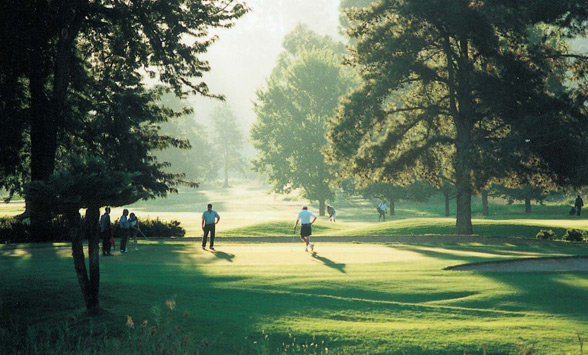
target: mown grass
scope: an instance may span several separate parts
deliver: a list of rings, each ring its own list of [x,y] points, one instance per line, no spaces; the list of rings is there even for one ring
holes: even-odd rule
[[[320,216],[313,230],[315,236],[356,236],[359,244],[319,243],[315,254],[305,253],[292,229],[296,215],[305,201],[291,196],[271,196],[259,185],[245,184],[229,189],[192,190],[160,200],[140,202],[127,207],[143,218],[178,219],[187,230],[187,237],[200,237],[200,215],[209,201],[220,214],[216,254],[200,250],[198,238],[179,242],[141,241],[140,251],[101,259],[101,315],[91,317],[85,314],[68,244],[0,245],[0,353],[105,353],[277,354],[482,354],[484,346],[489,354],[580,354],[579,337],[588,338],[588,309],[584,301],[588,288],[588,272],[455,272],[442,269],[459,264],[515,258],[588,255],[588,244],[560,242],[550,243],[475,243],[361,244],[361,236],[418,235],[453,235],[456,220],[443,217],[442,203],[419,204],[397,203],[396,216],[379,223],[372,201],[355,198],[335,200],[339,218],[335,224]],[[566,204],[534,205],[532,215],[525,215],[523,206],[491,204],[491,216],[482,218],[474,203],[474,233],[481,236],[534,238],[539,229],[553,229],[560,238],[566,228],[588,229],[586,219],[568,216]],[[294,236],[294,244],[227,244],[223,236]],[[113,209],[115,220],[123,208]],[[318,205],[310,204],[316,213]]]
[[[23,342],[38,342],[42,353],[70,351],[133,353],[164,348],[169,352],[226,354],[231,353],[317,353],[360,354],[481,354],[485,344],[490,354],[518,354],[521,348],[532,348],[535,354],[578,354],[577,333],[588,335],[588,315],[584,300],[588,287],[588,274],[584,272],[490,273],[444,271],[444,267],[464,263],[525,257],[588,255],[588,246],[583,244],[553,243],[520,245],[442,244],[349,244],[327,243],[318,245],[315,254],[302,252],[302,244],[218,244],[216,254],[200,250],[198,243],[151,242],[143,244],[138,252],[101,259],[101,304],[105,312],[99,317],[89,318],[82,313],[83,306],[68,247],[36,246],[3,246],[0,250],[1,285],[0,296],[1,332],[2,336],[14,335],[14,325],[29,326],[29,335],[22,329]],[[0,353],[15,350],[9,345],[16,341],[13,336],[11,342],[0,342]],[[67,329],[67,336],[56,337],[44,329]],[[130,318],[134,328],[127,327]]]

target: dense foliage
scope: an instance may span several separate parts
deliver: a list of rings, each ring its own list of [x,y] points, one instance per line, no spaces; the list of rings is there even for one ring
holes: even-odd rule
[[[457,234],[471,234],[471,195],[491,182],[509,178],[535,182],[539,187],[544,177],[559,184],[581,184],[586,181],[585,164],[587,140],[582,134],[588,126],[585,106],[587,61],[585,56],[572,50],[569,40],[586,35],[586,1],[520,1],[516,2],[449,0],[432,1],[410,0],[382,0],[369,7],[348,11],[353,53],[348,62],[359,70],[364,84],[346,97],[328,134],[332,149],[330,156],[341,164],[341,172],[358,180],[394,181],[407,176],[418,176],[440,186],[443,179],[453,182],[457,190]]]

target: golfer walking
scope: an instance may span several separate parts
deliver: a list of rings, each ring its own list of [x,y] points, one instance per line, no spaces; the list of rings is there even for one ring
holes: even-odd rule
[[[304,206],[297,216],[296,222],[294,226],[294,231],[296,231],[297,226],[300,220],[301,225],[300,234],[301,239],[306,245],[305,251],[311,250],[312,252],[314,249],[314,245],[310,242],[309,238],[312,233],[312,229],[311,225],[316,221],[317,217],[316,215],[308,210],[307,206]]]
[[[207,204],[207,210],[202,215],[202,226],[203,232],[202,249],[206,251],[206,247],[208,235],[210,232],[210,250],[214,251],[215,225],[220,221],[220,217],[218,213],[212,209],[212,204]]]

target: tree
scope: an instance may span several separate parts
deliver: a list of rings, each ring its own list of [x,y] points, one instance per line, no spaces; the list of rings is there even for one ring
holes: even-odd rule
[[[74,261],[74,266],[87,309],[91,314],[99,311],[99,284],[100,280],[99,257],[99,241],[97,223],[95,223],[99,218],[99,207],[106,205],[121,206],[135,201],[142,197],[133,181],[139,175],[113,170],[104,161],[94,158],[90,158],[85,161],[76,157],[72,160],[67,168],[56,172],[46,181],[37,180],[27,185],[24,196],[37,198],[45,203],[44,208],[54,213],[65,215],[69,226],[69,235],[72,242],[72,253]],[[83,237],[88,238],[89,258],[89,272],[86,266],[83,248]],[[82,226],[79,210],[86,207],[85,222]]]
[[[163,93],[172,90],[178,97],[188,92],[211,96],[205,84],[192,81],[209,69],[207,63],[197,59],[216,39],[206,36],[209,27],[227,27],[248,10],[239,2],[137,2],[115,3],[64,1],[50,2],[3,2],[0,14],[0,42],[3,55],[20,64],[0,75],[0,93],[8,92],[10,88],[19,88],[14,95],[2,97],[2,108],[11,105],[9,122],[22,132],[9,152],[20,150],[23,158],[30,154],[30,182],[25,194],[33,225],[40,225],[50,213],[64,213],[70,223],[75,268],[88,310],[98,310],[99,265],[97,228],[100,206],[127,204],[142,198],[153,198],[177,191],[176,186],[185,182],[182,175],[166,172],[169,163],[158,161],[151,151],[170,147],[187,148],[190,142],[158,133],[160,124],[183,114],[157,104]],[[89,276],[86,272],[79,223],[79,210],[87,207],[84,235],[89,239]],[[159,79],[167,88],[146,89],[142,70],[156,78],[155,68],[159,70]]]
[[[100,85],[90,77],[80,80],[85,70],[110,55],[115,56],[118,65],[101,67],[105,71],[123,69],[139,77],[142,70],[166,84],[178,95],[189,92],[211,96],[205,83],[193,80],[209,70],[208,63],[197,58],[217,39],[206,32],[212,27],[229,27],[248,10],[241,2],[225,0],[205,2],[187,0],[172,2],[133,1],[129,2],[77,1],[69,0],[24,2],[11,0],[2,2],[0,14],[2,52],[12,63],[20,62],[0,80],[0,92],[6,92],[20,84],[27,95],[16,103],[8,97],[12,110],[13,118],[26,113],[26,126],[19,131],[27,131],[30,142],[30,180],[48,180],[55,169],[61,137],[66,136],[70,127],[84,121],[87,111],[79,111],[71,104],[84,89],[80,85],[95,86]],[[31,210],[32,225],[37,225],[47,219],[47,212],[42,209],[43,201],[27,200],[27,208]]]
[[[340,97],[351,88],[354,78],[340,66],[341,55],[336,53],[343,47],[326,36],[321,37],[309,31],[305,26],[300,25],[284,38],[283,46],[285,50],[278,59],[278,63],[267,82],[267,89],[257,91],[257,101],[254,108],[258,118],[251,128],[251,139],[259,154],[253,162],[253,170],[260,173],[266,173],[274,191],[281,193],[300,188],[307,199],[319,201],[319,215],[325,215],[325,200],[334,197],[330,185],[333,178],[330,172],[332,165],[326,163],[322,151],[326,144],[325,133],[327,120],[333,116]]]
[[[168,107],[181,115],[172,120],[162,123],[160,132],[168,136],[180,138],[189,142],[189,148],[178,148],[173,146],[156,152],[157,159],[161,161],[169,162],[170,166],[166,170],[172,173],[179,174],[185,174],[186,178],[193,181],[213,180],[217,177],[219,166],[218,161],[211,159],[203,152],[208,152],[213,151],[214,147],[210,141],[210,133],[205,126],[199,123],[196,116],[193,112],[193,108],[186,106],[186,103],[170,93],[162,95],[161,105]]]
[[[223,188],[229,188],[229,170],[244,172],[245,162],[241,152],[243,147],[244,142],[242,134],[237,124],[237,118],[228,104],[224,104],[216,107],[211,113],[210,118],[213,123],[215,134],[214,142],[215,144],[215,153],[210,158],[218,156],[224,173],[224,179]]]
[[[328,135],[333,155],[341,159],[341,171],[357,177],[391,181],[405,173],[418,174],[438,185],[441,178],[438,172],[443,169],[455,183],[457,208],[456,229],[457,234],[472,234],[471,195],[491,181],[515,174],[523,176],[543,175],[557,177],[561,185],[581,178],[582,165],[577,164],[587,143],[585,137],[579,137],[576,130],[586,127],[584,100],[586,92],[584,78],[586,62],[584,57],[572,53],[569,46],[561,46],[562,39],[583,35],[587,25],[583,20],[586,10],[578,1],[551,2],[547,1],[489,2],[455,1],[383,0],[367,8],[350,12],[351,36],[356,43],[350,63],[360,69],[364,84],[346,98]],[[556,160],[553,151],[566,155],[565,163]],[[556,136],[567,139],[571,145],[556,144]]]

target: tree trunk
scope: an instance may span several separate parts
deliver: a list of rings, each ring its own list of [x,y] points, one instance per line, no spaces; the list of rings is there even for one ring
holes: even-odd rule
[[[228,188],[229,187],[229,183],[228,179],[229,177],[228,172],[229,168],[228,167],[228,163],[225,163],[224,166],[224,183],[222,187],[224,188]]]
[[[395,201],[393,199],[389,199],[390,203],[390,210],[389,212],[390,216],[394,216],[395,214]]]
[[[525,200],[525,213],[530,214],[531,212],[531,200],[527,198]]]
[[[325,216],[325,199],[321,199],[320,201],[319,199],[319,216]]]
[[[31,181],[38,180],[47,180],[54,171],[57,146],[57,130],[64,125],[64,111],[67,92],[71,78],[70,74],[75,40],[81,28],[88,9],[88,1],[74,1],[60,20],[61,28],[56,30],[59,37],[53,51],[48,49],[50,45],[46,42],[52,34],[40,33],[48,38],[39,38],[38,46],[30,56],[29,84],[31,97],[31,130],[30,134],[31,148]],[[50,216],[48,205],[42,201],[32,199],[26,206],[30,209],[31,227],[35,238],[44,238]],[[45,94],[52,87],[50,95]]]
[[[99,207],[92,207],[87,209],[85,219],[85,233],[88,237],[89,255],[89,302],[86,307],[90,313],[95,312],[99,307],[99,294],[100,276],[99,257],[100,253],[99,251],[100,247],[99,232],[99,222],[100,214]]]
[[[459,39],[461,50],[460,56],[456,59],[459,64],[459,68],[457,72],[453,72],[453,64],[449,58],[448,65],[451,78],[449,82],[450,92],[451,109],[456,130],[456,134],[455,143],[456,147],[455,166],[457,199],[456,220],[456,233],[460,235],[468,235],[473,234],[471,218],[471,166],[469,161],[472,147],[471,137],[473,128],[473,106],[470,81],[472,68],[469,57],[468,39],[464,37]],[[453,54],[450,48],[447,53],[450,59]],[[456,74],[455,79],[452,74]]]
[[[445,204],[445,215],[446,217],[450,217],[450,198],[448,189],[447,191],[444,190],[443,192]]]
[[[457,205],[456,230],[457,234],[462,235],[469,235],[473,234],[473,229],[471,221],[471,194],[469,190],[465,188],[458,188],[457,195]]]
[[[72,243],[72,254],[74,263],[74,267],[77,277],[79,286],[80,286],[86,307],[89,310],[93,310],[97,302],[96,298],[92,297],[90,284],[87,272],[84,255],[82,234],[80,230],[80,216],[78,211],[70,211],[67,215],[70,230],[69,232]]]
[[[52,110],[48,109],[50,102],[45,93],[45,89],[48,79],[43,71],[43,64],[39,54],[39,58],[33,59],[31,71],[29,75],[29,86],[31,97],[31,129],[30,133],[31,149],[30,163],[31,175],[31,181],[40,180],[47,181],[54,170],[57,142],[57,127],[52,114]],[[50,213],[45,202],[41,200],[37,197],[33,197],[25,203],[30,213],[31,227],[34,241],[47,240],[48,222],[50,218]]]
[[[482,193],[482,198],[483,212],[483,216],[489,216],[488,199],[488,192],[485,190],[483,190]]]

